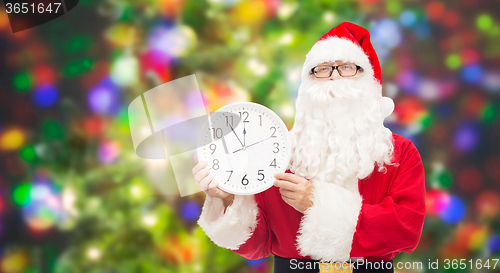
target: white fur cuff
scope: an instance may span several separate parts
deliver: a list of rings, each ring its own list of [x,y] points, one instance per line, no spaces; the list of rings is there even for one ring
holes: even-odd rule
[[[313,206],[306,210],[300,224],[299,233],[297,237],[297,243],[300,250],[300,254],[304,256],[309,256],[313,259],[320,260],[323,262],[343,262],[349,260],[353,237],[355,232],[362,204],[362,199],[358,191],[353,192],[332,183],[328,183],[316,181],[313,185],[315,187],[312,198]]]
[[[221,199],[212,197],[207,195],[198,223],[202,228],[210,239],[218,246],[233,250],[237,250],[241,244],[245,243],[251,236],[257,224],[257,217],[259,210],[253,195],[235,195],[233,204],[228,207],[224,214],[224,206]]]

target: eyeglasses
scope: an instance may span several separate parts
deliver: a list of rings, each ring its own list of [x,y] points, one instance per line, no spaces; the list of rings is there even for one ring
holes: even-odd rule
[[[326,78],[330,77],[336,68],[340,76],[345,77],[350,77],[355,76],[358,72],[359,70],[363,71],[363,70],[360,66],[352,64],[343,64],[336,66],[332,66],[322,65],[312,68],[310,73],[314,75],[318,78]]]

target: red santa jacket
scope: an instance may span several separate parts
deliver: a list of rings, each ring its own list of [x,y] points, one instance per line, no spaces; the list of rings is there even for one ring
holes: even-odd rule
[[[417,247],[422,231],[425,214],[425,190],[424,169],[419,153],[411,141],[394,133],[394,164],[387,166],[387,171],[382,173],[375,170],[368,178],[358,181],[358,189],[350,190],[332,183],[315,181],[312,199],[313,205],[302,214],[282,200],[278,187],[273,187],[259,194],[248,196],[235,196],[233,203],[225,212],[221,199],[207,196],[198,223],[215,244],[229,249],[248,259],[256,259],[266,257],[272,254],[287,258],[315,259],[325,261],[346,261],[354,257],[362,257],[369,261],[388,261],[401,252],[411,252]]]

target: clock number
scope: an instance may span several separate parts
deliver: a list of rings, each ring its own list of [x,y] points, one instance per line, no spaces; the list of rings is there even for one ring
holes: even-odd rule
[[[275,148],[277,149],[272,151],[274,152],[272,153],[278,153],[279,152],[279,148],[277,147],[279,147],[279,143],[274,142],[276,143],[272,144],[276,146]]]
[[[248,116],[249,118],[249,113],[246,111],[244,111],[243,114],[246,114],[246,118],[242,121],[245,122],[250,122],[248,121],[247,120]],[[242,112],[238,112],[240,113],[240,121],[242,118]]]
[[[260,173],[264,171],[265,170],[258,170],[258,175],[261,175],[262,176],[261,180],[259,177],[258,180],[260,181],[264,180],[265,177],[263,173]]]
[[[220,139],[222,136],[223,132],[221,128],[212,128],[213,132],[213,139]]]
[[[260,126],[262,126],[262,115],[259,115],[260,121]]]
[[[212,143],[213,144],[210,144],[209,148],[211,149],[209,150],[213,150],[212,151],[211,155],[214,154],[215,150],[216,152],[216,145]]]
[[[226,118],[226,126],[229,127],[229,118],[231,118],[231,126],[234,126],[233,121],[233,116],[227,117],[229,116],[225,116]]]
[[[229,181],[231,176],[233,172],[234,171],[227,171],[225,172],[230,172],[229,176],[227,180],[228,181]]]
[[[271,162],[270,166],[274,166],[272,167],[276,168],[276,158]]]
[[[247,180],[246,177],[248,175],[245,175],[242,179],[241,183],[246,186],[247,185],[249,184],[248,178]]]
[[[217,164],[219,164],[219,160],[218,159],[214,159],[213,162],[213,166],[211,167],[215,170],[218,170],[219,169],[219,165]]]
[[[276,132],[276,128],[274,127],[269,128],[272,130],[274,129],[274,131],[271,136],[272,137],[277,137],[274,135]]]

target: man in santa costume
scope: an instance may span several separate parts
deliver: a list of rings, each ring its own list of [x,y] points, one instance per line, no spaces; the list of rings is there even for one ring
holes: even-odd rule
[[[295,124],[290,132],[293,147],[290,165],[286,173],[276,175],[275,185],[262,193],[246,196],[235,196],[217,188],[218,182],[209,173],[206,162],[199,162],[193,170],[195,180],[207,195],[198,223],[215,244],[233,251],[248,259],[259,259],[273,254],[275,258],[275,272],[319,272],[318,262],[314,263],[315,269],[311,270],[308,261],[330,262],[351,262],[360,266],[349,266],[348,272],[359,272],[364,267],[366,271],[393,272],[392,259],[401,252],[412,252],[417,246],[421,235],[425,213],[425,192],[424,169],[419,153],[411,141],[392,132],[383,125],[383,120],[394,111],[393,100],[382,96],[380,63],[370,41],[370,36],[367,30],[351,23],[342,23],[328,32],[316,42],[306,57],[301,76],[302,80],[297,99]],[[338,267],[328,270],[322,272],[340,272]]]

